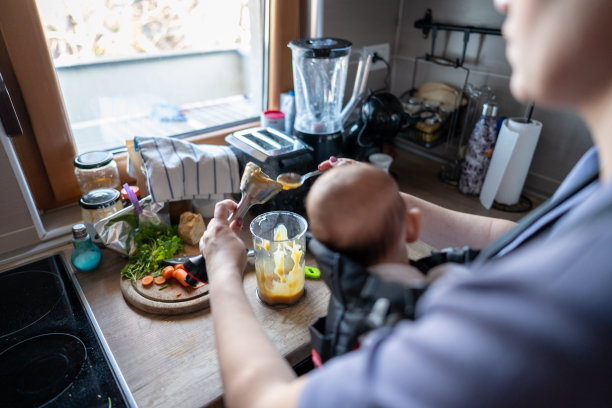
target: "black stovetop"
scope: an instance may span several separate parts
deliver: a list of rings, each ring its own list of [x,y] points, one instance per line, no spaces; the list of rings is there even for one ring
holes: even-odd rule
[[[80,290],[66,268],[60,255],[56,255],[0,273],[0,407],[127,407],[136,405]]]

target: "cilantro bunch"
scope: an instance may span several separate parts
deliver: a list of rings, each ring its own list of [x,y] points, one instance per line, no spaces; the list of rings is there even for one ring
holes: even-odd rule
[[[163,260],[174,256],[179,252],[184,250],[183,241],[177,234],[177,227],[158,225],[141,225],[137,230],[134,238],[135,250],[129,257],[127,265],[122,269],[121,273],[124,278],[134,281],[140,279],[145,275],[154,273],[160,269],[160,265]]]

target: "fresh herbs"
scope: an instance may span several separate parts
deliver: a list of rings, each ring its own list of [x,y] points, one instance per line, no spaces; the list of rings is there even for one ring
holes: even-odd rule
[[[169,285],[167,284],[163,284],[158,290],[160,291],[167,288]]]
[[[129,258],[127,265],[122,269],[121,273],[124,278],[135,281],[148,274],[157,273],[163,260],[174,256],[179,252],[184,250],[183,242],[177,234],[177,227],[158,225],[141,225],[137,230],[134,240],[136,248]]]

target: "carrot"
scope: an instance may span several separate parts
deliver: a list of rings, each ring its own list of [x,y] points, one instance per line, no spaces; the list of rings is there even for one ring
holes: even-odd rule
[[[162,271],[162,273],[163,277],[167,280],[171,278],[174,271],[174,267],[172,266],[166,266]]]
[[[178,297],[182,295],[182,294],[183,293],[179,292],[175,295]]]
[[[183,269],[177,268],[175,267],[173,274],[173,277],[181,284],[186,287],[190,287],[190,285],[186,282],[185,281],[185,277],[187,276],[187,272]]]
[[[148,286],[153,283],[154,278],[150,275],[146,275],[148,276],[143,277],[141,282],[143,286]]]
[[[184,265],[182,264],[176,264],[174,267],[174,269],[181,269],[185,270]]]
[[[162,285],[166,282],[166,278],[163,276],[159,276],[155,278],[154,281],[157,285]]]

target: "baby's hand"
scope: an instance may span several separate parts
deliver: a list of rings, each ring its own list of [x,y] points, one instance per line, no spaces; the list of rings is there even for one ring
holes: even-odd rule
[[[322,162],[318,165],[318,169],[322,171],[328,170],[328,169],[342,165],[355,163],[355,160],[346,158],[341,158],[339,159],[334,156],[332,156],[327,160]]]

